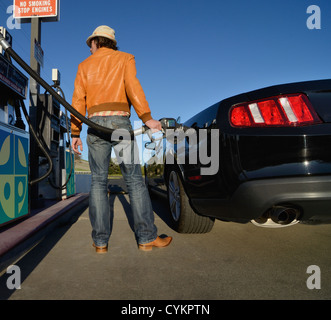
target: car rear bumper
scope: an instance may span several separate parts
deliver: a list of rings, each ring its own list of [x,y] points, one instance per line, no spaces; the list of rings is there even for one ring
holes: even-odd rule
[[[331,221],[331,175],[327,176],[298,177],[292,178],[286,178],[268,179],[249,181],[241,184],[234,193],[230,199],[191,199],[191,203],[195,210],[201,214],[225,220],[240,222],[247,222],[253,219],[257,219],[274,206],[289,206],[301,210],[300,221]]]

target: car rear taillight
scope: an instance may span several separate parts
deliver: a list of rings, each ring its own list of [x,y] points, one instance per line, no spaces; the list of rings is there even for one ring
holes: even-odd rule
[[[230,122],[233,127],[267,127],[274,126],[278,127],[299,126],[315,124],[323,122],[319,118],[306,95],[299,93],[301,94],[280,95],[282,96],[271,97],[266,99],[243,103],[233,106],[230,112]]]

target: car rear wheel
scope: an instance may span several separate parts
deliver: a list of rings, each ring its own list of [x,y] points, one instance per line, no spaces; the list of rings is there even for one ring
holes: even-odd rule
[[[184,189],[181,179],[176,171],[173,170],[169,172],[167,184],[168,188],[168,202],[174,229],[180,233],[205,233],[210,232],[212,228],[214,223],[214,219],[197,214],[191,207],[187,196]]]

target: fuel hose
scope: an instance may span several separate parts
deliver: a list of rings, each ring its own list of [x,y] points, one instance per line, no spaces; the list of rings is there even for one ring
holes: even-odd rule
[[[42,176],[37,178],[37,179],[30,181],[29,183],[31,186],[35,184],[40,182],[48,177],[51,173],[53,168],[53,164],[52,160],[50,156],[46,150],[43,145],[40,141],[32,125],[27,111],[23,101],[21,99],[20,101],[20,105],[22,109],[27,122],[30,129],[32,135],[41,150],[45,155],[49,164],[49,168],[47,172]]]
[[[24,70],[42,86],[60,103],[72,114],[78,119],[90,127],[98,131],[111,135],[115,130],[105,127],[98,125],[91,121],[81,114],[75,109],[62,97],[44,80],[28,65],[20,57],[12,48],[8,43],[0,32],[0,44],[6,53],[8,53]],[[131,138],[134,136],[133,130],[129,131]]]

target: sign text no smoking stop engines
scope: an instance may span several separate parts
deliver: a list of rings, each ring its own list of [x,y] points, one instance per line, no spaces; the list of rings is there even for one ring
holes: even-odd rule
[[[45,17],[58,17],[58,0],[44,0],[30,1],[14,0],[14,18],[22,18]]]

